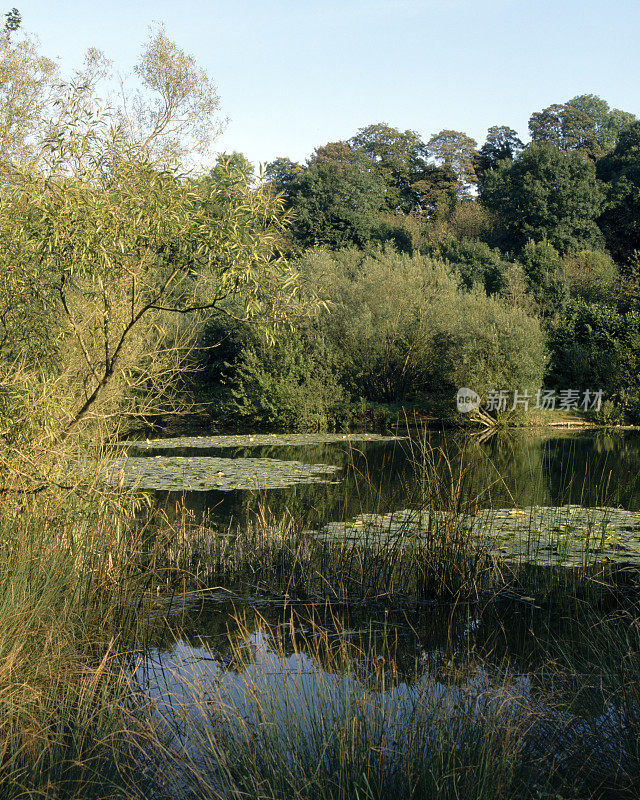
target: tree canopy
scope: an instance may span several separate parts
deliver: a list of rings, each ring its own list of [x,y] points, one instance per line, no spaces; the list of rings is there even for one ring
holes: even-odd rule
[[[599,221],[608,247],[615,258],[626,263],[640,248],[640,122],[636,122],[623,130],[613,151],[598,163],[598,176],[607,187],[604,209]]]
[[[602,208],[602,192],[596,178],[595,165],[590,161],[585,161],[577,152],[563,152],[550,144],[532,144],[513,162],[503,161],[487,176],[482,193],[482,202],[497,215],[499,231],[503,246],[518,252],[530,238],[536,241],[546,239],[562,253],[586,247],[597,249],[603,245],[602,236],[596,222]]]
[[[477,183],[477,177],[475,169],[475,164],[477,156],[477,142],[466,134],[462,132],[453,130],[443,130],[429,138],[427,145],[427,153],[440,164],[454,172],[458,179],[462,194]]]

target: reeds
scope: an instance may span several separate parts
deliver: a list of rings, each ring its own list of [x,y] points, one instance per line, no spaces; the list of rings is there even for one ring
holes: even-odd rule
[[[129,499],[114,492],[82,495],[51,491],[6,502],[0,511],[0,797],[197,797],[295,800],[415,798],[569,800],[574,783],[585,797],[636,797],[640,784],[640,696],[637,690],[640,646],[633,606],[614,620],[602,619],[603,598],[620,601],[608,576],[577,569],[500,565],[459,520],[479,505],[468,468],[422,442],[413,453],[421,478],[419,512],[426,512],[430,527],[420,536],[401,526],[376,539],[322,541],[289,515],[274,518],[264,505],[248,524],[221,531],[203,525],[183,511],[173,521],[158,515],[142,520]],[[329,630],[312,611],[320,602],[330,612],[339,605],[424,613],[425,608],[474,601],[477,610],[498,598],[521,601],[525,614],[582,615],[568,637],[549,640],[542,680],[507,661],[497,665],[471,649],[460,659],[436,670],[418,659],[412,672],[400,667],[392,636],[354,638],[337,623]],[[218,587],[248,603],[264,596],[311,610],[306,618],[291,616],[287,626],[238,622],[240,632],[228,637],[232,655],[222,660],[205,646],[200,651],[202,670],[178,663],[173,674],[133,671],[137,653],[149,665],[146,643],[150,617],[165,614],[161,597]],[[581,718],[567,703],[567,687],[593,699],[593,714]],[[604,724],[598,723],[597,703],[608,709]],[[628,575],[629,597],[633,595],[634,577]],[[610,759],[615,746],[619,767]]]
[[[138,605],[149,579],[142,571],[144,549],[140,534],[133,529],[124,507],[116,517],[113,505],[74,507],[69,498],[54,495],[25,497],[3,506],[0,515],[0,797],[114,796],[122,785],[121,775],[129,758],[125,739],[123,710],[129,697],[124,658],[134,643],[145,611]]]
[[[216,527],[192,516],[183,507],[170,517],[159,512],[151,524],[160,532],[157,552],[169,583],[156,587],[160,592],[220,586],[241,596],[269,595],[287,600],[349,602],[381,601],[409,605],[480,600],[499,594],[529,596],[604,595],[613,587],[617,566],[590,563],[588,541],[584,562],[573,567],[559,566],[551,555],[548,563],[529,563],[527,556],[537,557],[536,531],[530,531],[529,553],[506,562],[490,551],[494,537],[490,507],[490,487],[477,490],[476,477],[463,448],[455,462],[443,449],[431,447],[427,439],[412,442],[411,456],[418,479],[413,482],[414,493],[405,499],[410,516],[363,514],[360,521],[346,525],[338,522],[335,534],[321,529],[309,530],[305,521],[288,513],[272,514],[266,499],[243,521],[235,521],[226,527]],[[381,493],[373,486],[364,486],[361,495],[369,500]],[[360,471],[362,484],[368,480],[366,471]],[[375,517],[375,524],[368,525],[367,518]]]
[[[273,800],[334,800],[437,797],[454,800],[484,800],[517,797],[523,779],[521,755],[524,739],[534,720],[523,693],[505,679],[496,684],[481,670],[468,670],[466,675],[451,673],[444,683],[440,676],[416,668],[412,681],[398,676],[392,646],[378,653],[367,642],[354,642],[343,632],[330,634],[308,618],[302,635],[294,624],[284,630],[261,623],[255,630],[243,628],[233,647],[230,666],[224,673],[210,666],[216,656],[201,649],[201,666],[177,663],[174,675],[152,673],[152,685],[165,685],[169,690],[150,698],[150,724],[144,745],[155,768],[157,796],[215,798],[261,798]]]

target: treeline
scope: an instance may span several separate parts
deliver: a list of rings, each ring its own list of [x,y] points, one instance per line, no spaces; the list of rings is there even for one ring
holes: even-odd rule
[[[288,232],[279,244],[311,289],[325,301],[325,312],[279,337],[274,347],[265,347],[247,327],[210,331],[226,343],[207,364],[209,391],[214,391],[221,418],[292,427],[338,426],[381,404],[416,404],[448,417],[457,387],[470,386],[480,392],[548,389],[603,390],[602,420],[640,422],[640,122],[630,113],[614,109],[598,96],[584,95],[532,114],[529,123],[530,141],[526,146],[511,127],[492,126],[482,147],[463,132],[444,130],[424,142],[416,132],[377,124],[362,129],[350,139],[318,147],[304,165],[281,157],[266,166],[262,185],[282,199],[289,214]],[[248,176],[252,168],[241,155],[220,158]]]

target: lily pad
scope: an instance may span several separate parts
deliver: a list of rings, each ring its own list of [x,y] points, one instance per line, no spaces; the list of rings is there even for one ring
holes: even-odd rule
[[[640,513],[617,508],[568,506],[556,507],[531,506],[521,509],[484,509],[475,514],[452,514],[412,510],[403,510],[381,515],[364,514],[350,521],[329,523],[320,530],[308,532],[319,540],[338,543],[404,547],[425,543],[445,530],[450,541],[457,537],[470,536],[473,545],[507,562],[524,562],[548,565],[576,566],[610,562],[640,565]]]
[[[406,437],[389,436],[371,433],[347,434],[338,434],[326,433],[322,434],[304,433],[296,434],[268,434],[200,436],[184,437],[137,441],[124,441],[115,443],[115,446],[127,447],[131,452],[145,452],[178,448],[206,449],[217,448],[239,448],[277,446],[292,446],[315,445],[338,443],[383,442],[395,441]]]
[[[153,457],[121,457],[111,460],[106,467],[106,477],[109,481],[128,488],[137,488],[145,490],[180,491],[231,491],[237,489],[265,489],[280,488],[299,483],[310,483],[329,482],[339,467],[323,464],[305,464],[301,462],[262,458],[170,457],[158,455]]]

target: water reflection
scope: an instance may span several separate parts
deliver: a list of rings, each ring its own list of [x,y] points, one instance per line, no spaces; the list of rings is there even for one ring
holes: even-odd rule
[[[373,603],[341,605],[284,604],[261,598],[230,598],[224,593],[178,603],[150,629],[147,652],[136,674],[141,686],[188,752],[197,733],[191,725],[211,726],[211,709],[232,709],[224,724],[259,725],[257,699],[268,697],[276,720],[288,719],[296,748],[307,742],[313,719],[341,730],[359,697],[374,735],[382,720],[391,725],[389,741],[402,741],[402,730],[418,709],[427,716],[416,729],[429,731],[428,718],[459,720],[461,707],[466,718],[491,717],[495,710],[512,717],[525,707],[529,715],[527,744],[536,758],[577,759],[583,768],[587,750],[603,775],[613,775],[624,757],[621,741],[634,718],[639,719],[637,692],[632,695],[634,705],[603,684],[603,676],[617,665],[597,662],[592,633],[620,600],[612,588],[611,596],[589,606],[578,598],[537,603],[516,598],[469,604],[428,603],[402,608]],[[484,440],[457,432],[428,434],[426,454],[421,442],[407,441],[255,448],[207,450],[205,454],[228,457],[264,457],[339,465],[339,484],[298,485],[284,490],[192,493],[184,498],[196,516],[210,516],[222,524],[241,519],[264,502],[276,516],[286,511],[310,526],[372,512],[379,513],[421,505],[425,499],[424,468],[433,448],[442,452],[435,466],[442,477],[464,471],[465,492],[482,506],[605,505],[640,511],[640,433],[592,431],[573,433],[516,431]],[[621,615],[607,622],[605,636],[625,642],[624,658],[634,654],[629,619]],[[170,505],[181,497],[169,492],[158,499]],[[571,651],[571,664],[560,667],[565,651]],[[176,455],[193,454],[182,447]]]
[[[198,518],[209,517],[219,523],[243,519],[262,504],[278,515],[288,511],[296,519],[311,528],[329,520],[348,519],[362,513],[383,513],[400,508],[419,507],[425,502],[424,465],[426,460],[438,458],[440,474],[464,469],[466,477],[465,495],[483,507],[574,504],[588,506],[605,505],[640,510],[640,433],[633,431],[608,432],[595,430],[576,433],[512,431],[494,435],[485,441],[464,432],[428,432],[426,441],[408,440],[280,447],[276,446],[228,449],[212,448],[194,451],[184,447],[170,451],[176,455],[202,454],[224,457],[258,457],[332,464],[340,468],[337,483],[301,485],[267,491],[197,492],[183,494],[176,492],[157,492],[158,501],[170,509],[183,500]]]
[[[393,759],[403,758],[403,749],[421,730],[426,735],[419,747],[431,747],[435,741],[468,734],[475,727],[485,731],[487,724],[511,730],[521,724],[526,747],[535,759],[565,760],[566,768],[588,752],[599,772],[611,775],[626,754],[621,747],[628,715],[638,713],[607,693],[596,674],[564,673],[553,666],[552,654],[559,637],[574,637],[577,627],[569,609],[542,610],[511,603],[500,604],[426,607],[411,613],[371,606],[342,608],[270,605],[235,607],[218,599],[184,604],[175,620],[178,635],[155,639],[137,676],[188,756],[201,757],[205,749],[225,735],[241,739],[247,729],[262,729],[268,719],[271,745],[306,752],[309,745],[326,746],[328,731],[345,730],[353,723],[364,727],[373,740],[394,742]]]

